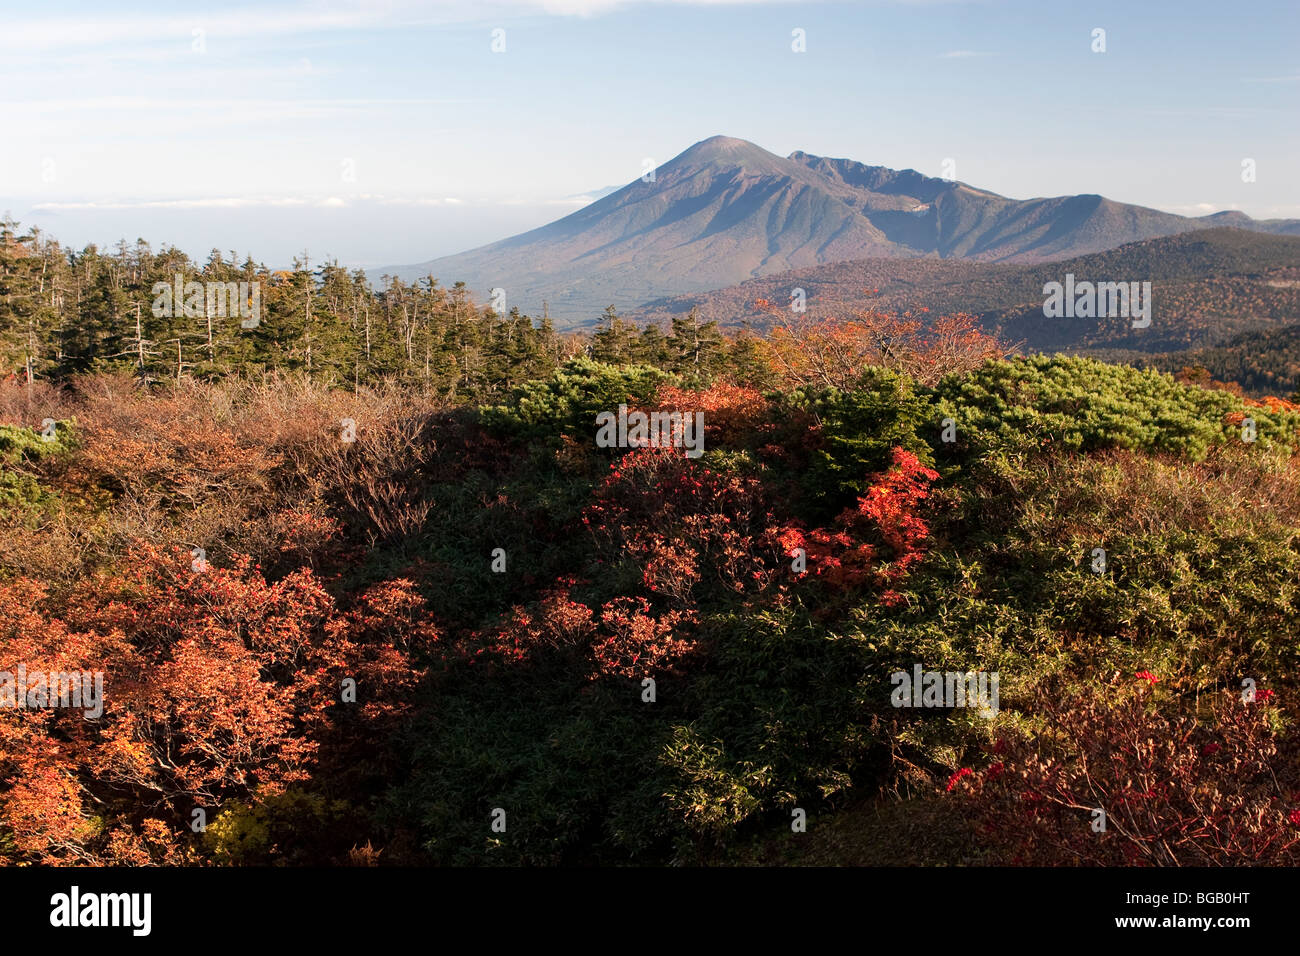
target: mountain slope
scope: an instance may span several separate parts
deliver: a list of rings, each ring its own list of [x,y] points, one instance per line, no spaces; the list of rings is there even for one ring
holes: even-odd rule
[[[765,324],[770,318],[753,306],[758,298],[785,305],[796,288],[804,290],[809,316],[850,315],[853,309],[912,310],[928,308],[932,316],[961,310],[979,315],[985,328],[1031,350],[1127,350],[1153,352],[1210,346],[1240,332],[1300,322],[1300,237],[1267,235],[1238,229],[1218,228],[1127,244],[1118,248],[1050,263],[1014,264],[958,260],[874,258],[826,265],[755,279],[728,288],[659,299],[627,313],[637,321],[662,321],[695,308],[726,325]],[[1062,281],[1068,272],[1081,281],[1150,281],[1152,285],[1152,321],[1150,327],[1135,330],[1125,319],[1046,319],[1043,314],[1043,284]]]
[[[656,297],[730,286],[747,279],[836,262],[867,258],[963,258],[994,262],[1039,262],[1096,252],[1130,242],[1225,224],[1217,217],[1194,219],[1115,202],[1096,195],[1014,200],[958,182],[797,152],[784,159],[742,139],[716,136],[696,144],[655,170],[653,182],[638,180],[551,224],[465,253],[386,271],[407,280],[432,275],[445,283],[464,280],[480,297],[496,286],[505,289],[507,305],[538,315],[544,302],[559,321],[590,322],[611,302],[624,309]],[[1231,225],[1268,231],[1288,231],[1295,222],[1257,223],[1237,213]]]

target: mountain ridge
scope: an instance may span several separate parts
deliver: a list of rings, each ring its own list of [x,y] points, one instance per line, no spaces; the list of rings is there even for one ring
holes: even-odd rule
[[[458,254],[384,271],[408,281],[430,275],[447,282],[462,281],[483,298],[495,287],[505,289],[507,305],[540,315],[544,303],[559,323],[588,324],[610,303],[623,310],[663,297],[721,288],[766,275],[864,258],[933,258],[1015,263],[1050,261],[1111,249],[1125,243],[1229,224],[1259,232],[1300,233],[1300,221],[1257,221],[1237,212],[1192,218],[1111,200],[1098,194],[1012,199],[962,182],[799,151],[782,158],[747,140],[717,135],[695,143],[645,176],[558,220],[520,234]]]

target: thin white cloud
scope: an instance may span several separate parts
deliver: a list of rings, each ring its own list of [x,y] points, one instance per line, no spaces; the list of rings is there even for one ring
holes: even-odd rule
[[[309,204],[307,199],[290,197],[272,198],[216,197],[211,198],[157,200],[108,200],[49,202],[36,203],[31,208],[44,211],[79,210],[170,209],[202,209],[243,208],[261,206],[301,206]]]
[[[439,207],[465,205],[478,206],[582,206],[594,201],[589,197],[466,200],[454,197],[393,197],[374,194],[361,194],[350,198],[334,196],[276,197],[272,196],[216,197],[174,199],[112,199],[38,202],[32,205],[33,209],[44,211],[108,211],[142,209],[182,210],[189,209],[231,209],[286,206],[326,208],[347,208],[367,204],[402,207]]]
[[[0,52],[6,55],[114,47],[119,53],[166,43],[199,56],[213,45],[241,39],[453,23],[542,13],[567,16],[593,16],[624,8],[649,5],[737,6],[776,3],[806,3],[814,0],[379,0],[381,1],[252,6],[193,14],[39,17],[25,19],[7,16],[0,37]]]
[[[1280,112],[1277,108],[1269,107],[1255,107],[1233,106],[1228,107],[1210,106],[1185,109],[1138,109],[1133,111],[1139,115],[1146,115],[1180,117],[1195,117],[1207,115],[1232,118],[1236,117],[1246,118]]]
[[[1238,211],[1239,207],[1234,205],[1228,206],[1223,206],[1211,203],[1197,203],[1181,205],[1170,205],[1158,207],[1163,211],[1186,216],[1203,216],[1222,211]]]
[[[797,4],[816,0],[513,0],[502,0],[501,6],[536,7],[549,14],[571,16],[591,16],[610,12],[620,8],[642,5],[736,6],[783,2],[789,4]]]
[[[42,115],[59,112],[155,111],[168,112],[222,111],[250,112],[367,110],[389,106],[397,107],[460,104],[474,102],[470,100],[434,98],[347,98],[325,99],[240,99],[166,98],[131,96],[108,96],[25,101],[4,103],[2,109],[13,112],[30,112]]]
[[[1203,216],[1221,212],[1245,212],[1238,203],[1220,204],[1201,202],[1192,204],[1176,205],[1162,205],[1155,207],[1163,211],[1188,216]],[[1258,206],[1246,214],[1257,220],[1300,218],[1300,204]]]
[[[415,198],[409,199],[387,198],[376,198],[381,205],[390,206],[441,206],[445,204],[442,199],[432,198]]]
[[[0,35],[0,51],[26,52],[111,47],[120,49],[166,42],[175,44],[196,55],[202,55],[208,45],[223,40],[341,30],[352,30],[379,25],[387,18],[389,4],[375,4],[373,8],[331,9],[322,6],[262,7],[223,11],[219,14],[157,15],[117,15],[110,17],[6,18],[5,30]]]
[[[591,196],[579,196],[545,200],[527,199],[512,199],[500,200],[499,204],[505,206],[552,206],[581,207],[589,204],[595,201]]]

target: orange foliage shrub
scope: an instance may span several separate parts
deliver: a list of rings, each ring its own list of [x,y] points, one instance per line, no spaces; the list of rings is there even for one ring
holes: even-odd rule
[[[1261,407],[1273,413],[1300,411],[1300,404],[1274,396],[1266,396],[1258,400],[1246,398],[1244,403],[1253,407]]]
[[[947,374],[968,372],[990,359],[1004,357],[1009,351],[993,337],[979,329],[977,317],[964,313],[943,316],[927,323],[918,312],[891,313],[873,309],[855,311],[852,318],[814,318],[780,309],[767,300],[758,300],[757,305],[776,320],[768,339],[767,356],[785,388],[812,386],[850,390],[866,366],[878,366],[902,371],[923,384],[932,385]]]
[[[655,409],[665,411],[679,411],[685,414],[702,412],[705,429],[705,448],[743,446],[756,442],[773,427],[768,422],[768,404],[759,391],[718,381],[708,388],[697,391],[668,386],[662,387],[655,398]]]
[[[64,598],[55,601],[39,583],[21,579],[0,586],[0,670],[103,672],[103,715],[86,718],[81,708],[0,708],[0,823],[23,858],[41,862],[88,862],[149,856],[158,861],[176,858],[191,808],[215,809],[230,799],[255,799],[308,779],[324,744],[340,745],[340,717],[347,716],[353,733],[368,735],[402,714],[408,690],[420,676],[410,663],[409,652],[426,650],[438,637],[411,582],[399,578],[365,591],[350,611],[342,610],[306,568],[270,583],[243,557],[227,568],[196,569],[190,555],[136,542],[119,571],[103,572],[80,583]],[[344,704],[340,692],[344,677],[357,681],[357,704]]]
[[[623,597],[604,604],[600,617],[601,629],[608,635],[594,642],[592,650],[599,674],[609,674],[630,678],[646,676],[661,671],[673,672],[675,665],[695,647],[693,640],[675,636],[679,628],[696,622],[695,612],[671,611],[657,617],[651,613],[650,603],[644,598]]]
[[[82,483],[118,491],[135,499],[155,499],[165,506],[188,505],[192,508],[218,494],[229,496],[266,489],[268,474],[279,464],[279,457],[268,451],[265,436],[218,421],[201,395],[186,391],[146,393],[129,379],[104,376],[82,381],[83,403],[80,411],[85,443],[76,461]]]

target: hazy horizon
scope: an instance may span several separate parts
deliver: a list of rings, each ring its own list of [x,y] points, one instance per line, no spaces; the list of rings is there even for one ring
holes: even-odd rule
[[[1090,193],[1190,216],[1236,208],[1258,219],[1300,217],[1288,156],[1295,155],[1300,72],[1292,41],[1300,15],[1286,3],[1256,4],[1249,19],[1207,4],[1095,4],[1084,14],[1021,2],[880,3],[518,0],[472,4],[448,0],[420,4],[282,3],[201,16],[142,1],[127,16],[105,17],[90,3],[66,3],[10,17],[0,43],[7,97],[0,110],[14,134],[0,151],[0,207],[73,247],[141,238],[203,257],[214,247],[278,266],[303,253],[369,269],[413,263],[466,250],[554,221],[583,205],[582,197],[638,178],[647,159],[660,164],[700,140],[718,134],[745,138],[782,157],[795,150],[939,176],[945,158],[955,162],[955,178],[1015,198]],[[1257,181],[1242,183],[1239,166],[1246,157],[1257,162]],[[1106,29],[1106,52],[1092,52],[1094,28]],[[791,49],[801,30],[805,51]]]

